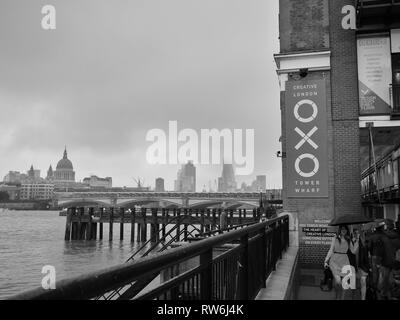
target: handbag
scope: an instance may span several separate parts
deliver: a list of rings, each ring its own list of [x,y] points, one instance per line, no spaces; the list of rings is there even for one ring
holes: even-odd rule
[[[321,280],[320,285],[320,289],[325,292],[330,291],[332,290],[333,286],[333,275],[331,270],[328,266],[328,268],[324,268],[324,278]]]

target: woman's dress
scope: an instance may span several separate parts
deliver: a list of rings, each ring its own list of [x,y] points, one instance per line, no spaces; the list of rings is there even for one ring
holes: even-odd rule
[[[347,241],[342,239],[340,242],[336,236],[333,241],[333,251],[331,257],[330,256],[329,266],[334,276],[338,276],[341,277],[345,275],[342,272],[344,266],[349,266],[350,262],[347,253],[349,249],[349,245]]]

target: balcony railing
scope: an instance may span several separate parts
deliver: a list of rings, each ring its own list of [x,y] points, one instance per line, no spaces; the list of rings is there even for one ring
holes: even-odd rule
[[[385,28],[399,24],[400,10],[400,0],[357,0],[357,25],[358,29],[363,29],[374,25],[375,26],[381,25],[381,28]]]

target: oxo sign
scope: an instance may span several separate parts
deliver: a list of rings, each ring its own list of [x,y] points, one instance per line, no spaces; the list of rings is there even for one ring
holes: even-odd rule
[[[326,104],[325,80],[309,80],[303,81],[288,82],[286,88],[286,97],[285,101],[286,109],[286,188],[288,197],[328,197],[328,180],[327,127]]]

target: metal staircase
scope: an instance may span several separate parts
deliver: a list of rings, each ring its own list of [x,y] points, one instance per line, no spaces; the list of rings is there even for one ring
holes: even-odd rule
[[[202,233],[194,224],[187,224],[186,227],[193,227],[190,231],[186,228],[180,229],[181,225],[180,222],[183,216],[176,216],[169,220],[163,228],[158,231],[158,234],[155,234],[137,250],[127,259],[126,264],[132,261],[136,258],[141,258],[149,255],[153,253],[158,253],[168,249],[172,244],[180,241],[182,235],[186,235],[188,237],[195,237]],[[158,275],[157,273],[133,282],[95,298],[95,300],[128,300],[133,298],[150,284]],[[172,224],[175,224],[171,229],[167,231],[167,227]],[[158,237],[159,241],[155,241]]]

